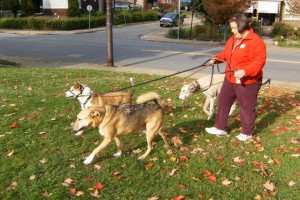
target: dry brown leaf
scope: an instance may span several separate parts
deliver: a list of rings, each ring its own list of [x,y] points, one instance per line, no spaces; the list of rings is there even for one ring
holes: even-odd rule
[[[11,157],[13,155],[14,151],[13,149],[12,151],[11,151],[5,155],[7,155],[7,157]]]
[[[275,184],[274,183],[270,183],[270,181],[267,181],[267,182],[263,184],[264,188],[265,188],[269,191],[273,192],[275,189]]]
[[[93,192],[95,193],[91,193],[92,196],[98,198],[100,197],[98,189],[97,189]]]
[[[65,182],[61,184],[64,186],[70,186],[72,184],[73,180],[74,179],[68,178],[63,181]]]
[[[255,195],[257,196],[253,199],[258,200],[262,200],[262,199],[261,195]]]
[[[49,197],[53,194],[52,193],[48,193],[46,190],[42,195],[45,197]]]
[[[97,170],[99,170],[103,167],[102,166],[97,164],[95,166],[94,164],[94,168]]]
[[[287,184],[291,187],[294,186],[296,183],[297,182],[291,181]]]
[[[47,162],[47,159],[45,158],[41,159],[43,160],[38,160],[43,164]]]
[[[169,174],[169,176],[173,176],[174,175],[176,171],[179,171],[177,169],[173,169]]]
[[[78,191],[78,193],[77,191],[75,195],[78,196],[83,196],[84,194],[84,192],[82,191]]]
[[[176,136],[175,136],[173,138],[172,136],[172,141],[175,147],[176,146],[181,146],[182,144],[182,140],[181,142],[180,137]]]
[[[139,149],[133,150],[133,152],[134,154],[138,154],[142,152],[142,150],[138,148]]]
[[[160,198],[156,196],[153,197],[147,198],[147,200],[158,200]]]
[[[232,182],[233,181],[229,181],[227,178],[226,180],[222,181],[222,185],[229,186]]]
[[[17,182],[13,182],[5,189],[8,190],[12,190],[16,189],[17,185]]]

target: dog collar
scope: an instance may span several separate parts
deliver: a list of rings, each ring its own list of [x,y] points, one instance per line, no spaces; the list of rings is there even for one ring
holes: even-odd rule
[[[192,84],[194,87],[194,91],[191,91],[194,93],[199,92],[201,88],[200,89],[200,85],[198,81],[196,80],[197,81],[193,81]]]

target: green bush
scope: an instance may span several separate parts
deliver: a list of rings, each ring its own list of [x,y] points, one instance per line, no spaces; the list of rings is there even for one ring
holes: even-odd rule
[[[79,17],[57,18],[43,18],[45,17],[37,18],[32,17],[24,18],[0,18],[0,28],[11,29],[17,29],[40,30],[70,30],[83,29],[88,28],[89,19],[87,15],[84,17]],[[128,11],[122,12],[115,12],[113,21],[114,25],[122,24],[126,23],[140,22],[149,21],[153,21],[157,20],[156,12],[151,11],[134,11],[136,12]],[[98,14],[97,16],[91,16],[90,21],[90,27],[93,28],[104,26],[106,26],[106,16],[102,14]],[[125,19],[123,18],[125,14]]]
[[[68,0],[68,8],[67,13],[68,17],[80,17],[81,13],[80,9],[78,7],[78,1],[76,0]]]
[[[273,27],[272,33],[273,37],[278,36],[282,36],[286,38],[286,37],[289,38],[293,35],[296,35],[296,32],[292,26],[288,24],[286,24],[282,22],[278,22],[274,24]]]
[[[175,39],[176,38],[178,38],[178,30],[177,28],[175,29],[170,29],[167,34],[167,37]],[[189,38],[188,33],[187,35],[188,30],[186,29],[184,29],[180,28],[179,31],[179,38]]]
[[[262,29],[259,21],[257,20],[252,20],[250,26],[254,29],[255,33],[257,33],[259,35],[263,34],[262,33]]]

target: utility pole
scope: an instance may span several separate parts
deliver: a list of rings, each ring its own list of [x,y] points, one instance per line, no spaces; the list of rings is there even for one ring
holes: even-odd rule
[[[112,32],[113,14],[111,9],[112,7],[112,0],[106,0],[106,34],[107,52],[107,65],[108,67],[112,67],[114,66],[113,53],[113,41]]]

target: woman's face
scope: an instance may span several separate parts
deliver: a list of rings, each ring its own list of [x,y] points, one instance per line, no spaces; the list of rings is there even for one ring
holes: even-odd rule
[[[242,36],[238,31],[237,27],[237,23],[235,22],[230,22],[230,26],[232,34],[238,39],[242,38]]]

